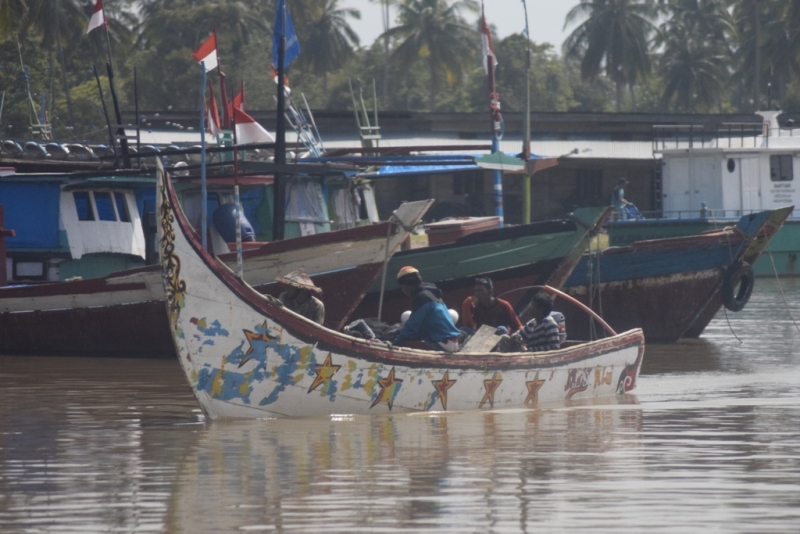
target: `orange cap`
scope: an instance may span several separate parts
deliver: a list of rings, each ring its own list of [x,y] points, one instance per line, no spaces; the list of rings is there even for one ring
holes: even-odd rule
[[[405,276],[412,274],[417,274],[415,275],[419,276],[419,271],[415,268],[412,266],[404,266],[398,271],[397,278],[398,280]]]

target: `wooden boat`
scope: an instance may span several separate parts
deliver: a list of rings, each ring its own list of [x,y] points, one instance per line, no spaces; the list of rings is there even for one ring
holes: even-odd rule
[[[241,281],[202,248],[182,212],[174,208],[178,202],[162,167],[159,172],[158,221],[159,241],[169,326],[182,368],[201,407],[210,418],[225,417],[251,418],[445,410],[535,406],[552,402],[609,395],[630,391],[636,383],[644,351],[644,337],[639,329],[601,340],[543,353],[444,353],[378,345],[317,325],[280,306],[276,299],[265,297]]]
[[[611,207],[577,208],[568,219],[544,221],[523,225],[483,231],[463,236],[450,243],[398,252],[390,260],[388,264],[381,319],[388,322],[399,322],[402,312],[408,308],[408,298],[402,295],[396,280],[396,274],[402,266],[411,265],[418,269],[424,281],[436,284],[443,293],[443,299],[451,308],[460,309],[464,299],[473,293],[475,277],[485,275],[492,277],[496,295],[522,287],[545,284],[558,288],[566,281],[591,240],[609,216]],[[380,285],[377,281],[353,314],[353,318],[377,317],[380,300]],[[508,293],[509,302],[514,306],[523,306],[529,293]]]
[[[115,272],[102,278],[0,288],[0,354],[107,355],[149,357],[175,357],[164,314],[163,295],[159,265]],[[402,204],[393,216],[398,223],[388,222],[269,243],[244,252],[244,278],[254,285],[268,289],[275,285],[274,279],[301,267],[310,274],[326,296],[329,317],[334,321],[349,314],[377,276],[385,262],[407,237],[410,231],[421,219],[432,201],[419,201]],[[235,254],[220,257],[235,269]]]
[[[564,291],[596,311],[615,329],[642,328],[649,342],[673,342],[684,336],[698,336],[726,301],[732,311],[737,311],[745,305],[753,288],[752,264],[776,234],[792,210],[791,206],[741,217],[736,226],[691,236],[640,241],[626,247],[611,247],[602,251],[586,253],[564,286]],[[591,322],[568,307],[564,310],[556,306],[566,317],[569,339],[591,339],[596,337]]]

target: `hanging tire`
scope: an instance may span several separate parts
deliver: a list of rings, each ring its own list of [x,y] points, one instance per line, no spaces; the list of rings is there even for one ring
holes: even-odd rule
[[[729,310],[735,312],[742,310],[749,300],[753,290],[754,282],[754,273],[752,267],[747,263],[744,262],[740,265],[733,265],[729,267],[724,278],[722,288],[722,297],[724,306]]]

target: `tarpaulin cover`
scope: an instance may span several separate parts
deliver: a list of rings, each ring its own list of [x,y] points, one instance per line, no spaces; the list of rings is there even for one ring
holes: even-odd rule
[[[40,182],[35,184],[13,183],[6,183],[0,184],[0,203],[4,205],[5,215],[4,228],[15,230],[16,236],[6,238],[7,249],[31,249],[44,248],[53,249],[59,247],[59,221],[60,185],[55,183],[51,184],[44,184]]]

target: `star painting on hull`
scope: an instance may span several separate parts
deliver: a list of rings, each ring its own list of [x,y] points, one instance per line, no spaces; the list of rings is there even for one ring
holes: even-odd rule
[[[308,391],[309,394],[322,384],[331,379],[335,373],[339,371],[342,365],[333,365],[331,353],[328,353],[327,357],[322,365],[315,365],[315,371],[316,376]]]
[[[538,405],[538,392],[541,387],[545,384],[545,380],[539,380],[539,373],[537,370],[534,380],[525,382],[528,389],[528,395],[524,402],[525,405],[532,404],[534,407]]]
[[[484,381],[484,385],[486,390],[484,395],[479,405],[481,409],[487,401],[490,403],[490,407],[493,407],[494,399],[494,395],[502,380],[497,372],[495,372],[492,378]]]
[[[378,380],[378,384],[382,388],[371,404],[371,408],[382,402],[387,403],[390,411],[392,408],[394,399],[402,385],[403,379],[395,379],[395,368],[393,367],[386,378]]]
[[[266,321],[265,321],[256,332],[251,331],[244,329],[243,330],[246,339],[250,346],[249,347],[245,354],[249,356],[242,359],[238,366],[240,368],[252,358],[248,357],[257,351],[254,347],[254,342],[262,342],[266,343],[275,341],[278,337],[268,334],[268,327]],[[259,352],[264,352],[263,347]]]
[[[435,403],[437,399],[441,401],[443,410],[447,410],[447,392],[457,381],[449,379],[449,371],[446,371],[441,380],[435,381],[431,381],[435,388],[435,390],[431,395],[430,401],[426,409],[430,410],[430,409]]]

